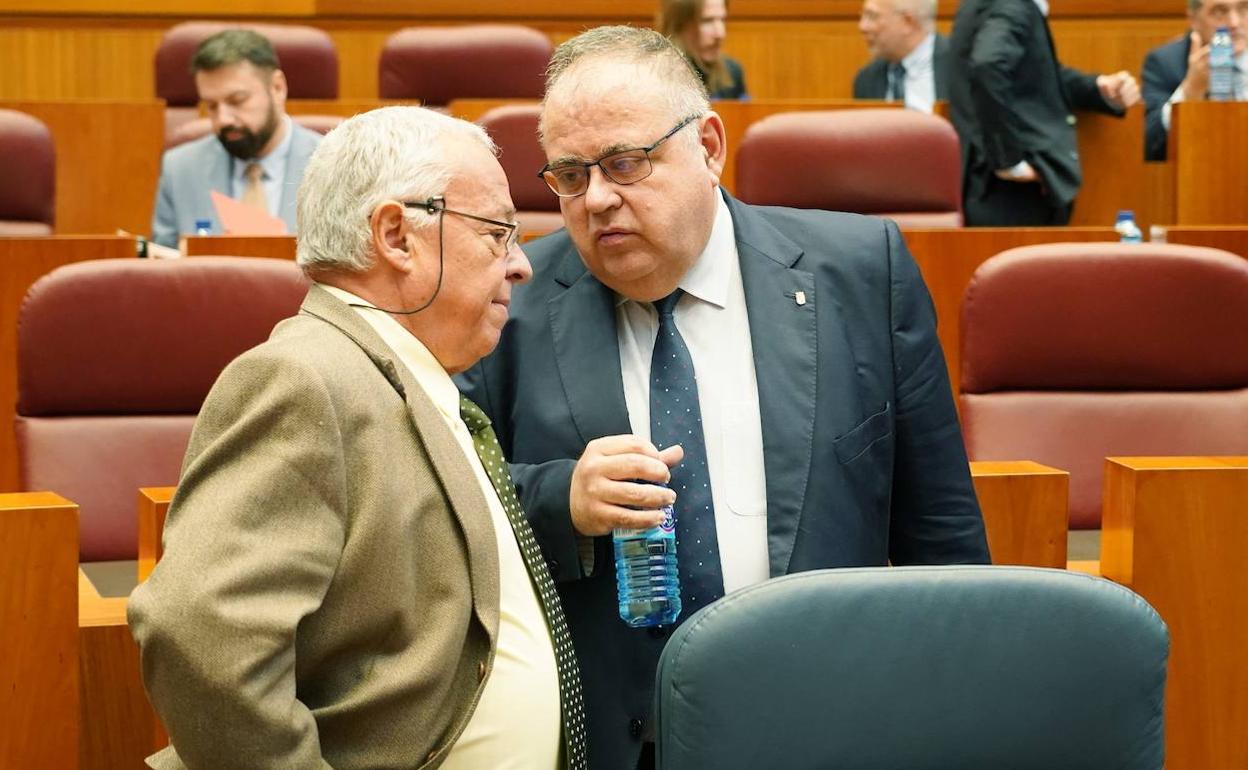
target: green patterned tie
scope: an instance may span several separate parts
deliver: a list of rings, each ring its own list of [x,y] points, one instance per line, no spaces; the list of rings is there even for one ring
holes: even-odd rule
[[[558,673],[567,764],[569,770],[583,770],[587,768],[583,701],[578,666],[563,610],[548,568],[517,498],[507,465],[488,416],[472,401],[460,395],[460,416],[472,434],[474,448],[496,492],[514,532],[525,564],[539,596],[553,642]]]

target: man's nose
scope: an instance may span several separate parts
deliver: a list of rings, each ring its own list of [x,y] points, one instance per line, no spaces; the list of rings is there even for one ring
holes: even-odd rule
[[[531,264],[518,243],[512,247],[507,256],[506,269],[507,280],[514,283],[527,283],[532,277],[533,273]]]
[[[618,199],[619,195],[616,184],[607,177],[598,166],[591,166],[589,170],[586,190],[584,194],[586,206],[589,211],[595,213],[607,210],[613,207]]]

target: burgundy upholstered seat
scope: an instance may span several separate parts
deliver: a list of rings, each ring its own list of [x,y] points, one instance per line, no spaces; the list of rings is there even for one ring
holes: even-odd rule
[[[491,136],[499,148],[498,159],[507,177],[523,236],[539,236],[564,227],[558,198],[536,173],[545,165],[545,156],[538,141],[537,132],[540,105],[535,103],[499,106],[487,111],[477,121]]]
[[[871,214],[893,218],[902,226],[935,227],[957,227],[962,225],[960,148],[952,126],[942,118],[906,109],[854,109],[773,114],[748,126],[736,158],[736,196],[747,203]]]
[[[1159,244],[1067,243],[1016,248],[993,257],[977,269],[964,295],[961,314],[961,414],[968,453],[972,460],[1032,460],[1070,471],[1070,525],[1072,529],[1099,528],[1105,456],[1244,455],[1248,447],[1248,261],[1215,249]]]
[[[166,101],[166,148],[181,142],[170,142],[180,124],[198,118],[198,92],[189,65],[194,52],[204,39],[225,29],[243,27],[264,35],[272,44],[288,83],[288,97],[292,99],[337,99],[339,94],[339,75],[337,51],[332,39],[326,32],[310,26],[262,24],[233,24],[218,22],[194,21],[175,25],[164,34],[155,56],[156,96]]]
[[[55,222],[55,157],[54,144],[48,128],[39,120],[25,113],[0,108],[0,236],[38,236],[52,234]]]
[[[462,26],[406,28],[392,34],[385,43],[379,60],[379,94],[382,99],[418,99],[426,106],[443,106],[457,98],[541,98],[544,85],[544,72],[553,50],[550,40],[540,31],[519,25],[466,25]]]
[[[176,484],[195,415],[218,374],[235,356],[265,340],[278,320],[295,314],[308,286],[299,269],[290,261],[247,258],[207,257],[179,260],[97,260],[61,267],[41,279],[30,288],[18,318],[18,400],[16,426],[22,489],[55,491],[80,505],[80,558],[84,561],[134,559],[137,551],[137,488]]]

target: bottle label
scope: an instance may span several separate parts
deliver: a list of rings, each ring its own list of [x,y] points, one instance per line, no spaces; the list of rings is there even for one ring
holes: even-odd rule
[[[665,506],[663,510],[666,514],[664,519],[660,524],[658,528],[666,533],[670,533],[674,532],[675,526],[675,521],[673,507],[671,506]]]

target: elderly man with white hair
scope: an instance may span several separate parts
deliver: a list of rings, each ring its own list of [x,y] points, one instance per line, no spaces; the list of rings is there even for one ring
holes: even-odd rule
[[[853,82],[853,98],[903,102],[907,108],[932,113],[935,101],[947,99],[949,47],[947,38],[937,33],[935,25],[937,6],[936,0],[864,0],[858,27],[874,59],[858,71]]]
[[[298,194],[298,263],[313,283],[298,315],[279,324],[268,341],[238,358],[223,372],[202,407],[166,526],[164,557],[130,601],[129,622],[141,649],[144,684],[171,737],[171,747],[148,760],[153,768],[585,768],[579,675],[559,600],[519,504],[487,418],[460,395],[450,377],[493,349],[507,318],[512,286],[529,280],[532,269],[517,245],[514,207],[492,143],[477,126],[420,108],[395,106],[355,116],[328,135],[310,160]]]

